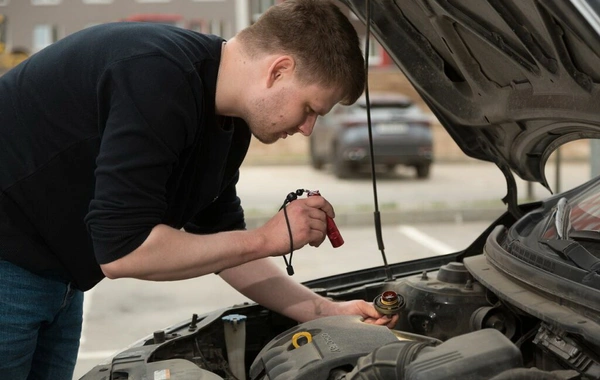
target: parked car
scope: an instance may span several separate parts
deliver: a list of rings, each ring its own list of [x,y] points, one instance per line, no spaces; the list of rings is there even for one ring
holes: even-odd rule
[[[255,304],[236,305],[191,318],[148,337],[94,368],[83,379],[164,379],[168,371],[170,379],[321,379],[336,380],[383,379],[600,379],[600,177],[539,202],[520,204],[514,174],[525,180],[536,181],[549,188],[544,169],[550,154],[560,145],[576,139],[600,137],[600,7],[595,0],[516,0],[512,1],[430,0],[343,0],[371,29],[466,155],[497,164],[507,181],[506,211],[464,250],[439,256],[373,267],[307,282],[307,286],[334,300],[362,299],[374,302],[382,312],[401,315],[394,329],[369,325],[352,316],[327,317],[299,324]],[[373,7],[366,13],[365,3]]]
[[[418,178],[428,178],[433,160],[433,140],[430,122],[431,116],[423,111],[406,95],[395,93],[371,93],[369,99],[371,114],[373,150],[376,165],[385,167],[388,171],[392,171],[399,165],[414,167]],[[319,118],[310,137],[310,161],[313,168],[322,169],[326,163],[332,164],[334,174],[339,178],[350,177],[362,168],[370,168],[371,162],[366,98],[362,96],[355,104],[348,106],[337,104],[329,114]]]

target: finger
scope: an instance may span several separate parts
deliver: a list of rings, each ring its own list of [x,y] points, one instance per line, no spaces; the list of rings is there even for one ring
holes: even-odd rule
[[[308,208],[301,213],[296,221],[300,225],[305,227],[307,232],[319,231],[325,233],[327,228],[326,215],[323,211],[316,209],[312,209]]]
[[[294,202],[293,204],[289,205],[287,210],[288,216],[295,220],[299,219],[298,218],[307,220],[314,219],[323,221],[323,223],[326,223],[326,218],[327,214],[319,208],[313,207],[307,204],[299,202]]]
[[[376,318],[367,317],[363,319],[363,322],[374,325],[383,326],[387,327],[388,328],[392,328],[396,325],[395,324],[392,319],[388,317]]]
[[[365,301],[363,301],[358,304],[362,313],[374,319],[374,320],[378,320],[379,318],[383,317],[383,315],[377,311],[372,303],[369,303]]]
[[[311,229],[310,236],[309,245],[314,247],[318,247],[322,244],[326,237],[326,233],[319,229]]]
[[[333,207],[324,197],[320,196],[312,196],[305,199],[307,205],[314,208],[319,209],[324,212],[329,216],[334,219],[335,213]]]
[[[293,204],[287,207],[286,211],[289,222],[291,226],[301,231],[303,228],[310,229],[315,228],[310,224],[315,221],[322,221],[325,225],[325,215],[323,211],[302,205],[298,203],[299,204]]]
[[[327,225],[325,217],[325,215],[323,212],[319,212],[324,217],[320,218],[309,218],[308,223],[308,225],[311,231],[315,230],[320,232],[325,233],[327,229]]]
[[[310,244],[311,246],[318,247],[323,242],[326,237],[326,223],[324,220],[304,217],[305,218],[297,218],[291,223],[294,223],[295,227],[293,225],[294,244],[297,250],[306,244]],[[318,211],[322,214],[324,213]]]
[[[369,324],[376,325],[377,323],[377,319],[376,319],[369,317],[365,317],[364,319],[363,317],[363,322]]]
[[[380,318],[378,318],[375,322],[375,324],[380,325],[388,326],[389,323],[390,325],[391,319],[389,316],[384,316]]]
[[[395,327],[399,319],[399,315],[395,314],[396,315],[393,315],[389,322],[389,323],[386,324],[387,327],[390,328],[390,329]]]

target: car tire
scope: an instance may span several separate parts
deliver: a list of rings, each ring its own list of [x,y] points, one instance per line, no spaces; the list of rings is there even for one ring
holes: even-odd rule
[[[309,142],[310,148],[310,161],[311,167],[317,170],[319,170],[323,169],[324,164],[324,160],[318,157],[316,150],[312,141]]]
[[[333,158],[333,171],[336,177],[341,179],[350,178],[354,173],[353,167],[351,163],[344,160],[341,152],[338,152],[338,149],[333,149],[335,155]]]
[[[420,164],[415,166],[417,178],[422,179],[424,179],[429,178],[430,174],[430,170],[431,164]]]

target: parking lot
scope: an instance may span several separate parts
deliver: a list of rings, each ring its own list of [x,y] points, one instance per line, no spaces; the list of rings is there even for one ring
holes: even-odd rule
[[[376,183],[378,203],[384,219],[393,223],[404,222],[426,221],[430,214],[433,221],[442,218],[468,217],[476,212],[475,219],[490,209],[495,213],[506,208],[501,200],[507,193],[505,177],[494,164],[473,160],[466,160],[461,162],[433,164],[431,178],[424,180],[416,179],[412,169],[400,168],[394,173],[377,174]],[[269,216],[277,211],[288,193],[299,188],[317,190],[332,203],[337,213],[336,220],[337,224],[350,224],[359,225],[372,222],[372,214],[374,207],[374,197],[373,184],[369,173],[347,180],[339,180],[327,170],[317,171],[306,165],[288,166],[250,166],[242,167],[238,193],[248,218]],[[586,162],[572,162],[563,162],[560,167],[560,190],[564,191],[590,179],[590,165]],[[527,182],[516,177],[519,199],[524,202],[530,194],[531,200],[547,198],[551,193],[539,184],[531,185],[531,194]],[[546,173],[549,185],[556,190],[556,170],[553,162],[548,162]]]

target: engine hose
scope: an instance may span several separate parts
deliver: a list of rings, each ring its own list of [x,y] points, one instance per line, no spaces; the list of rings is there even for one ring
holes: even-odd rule
[[[404,377],[405,367],[412,362],[423,348],[433,345],[433,342],[396,341],[380,347],[369,354],[358,359],[357,366],[342,379],[347,380],[360,380],[379,379],[402,380]]]

